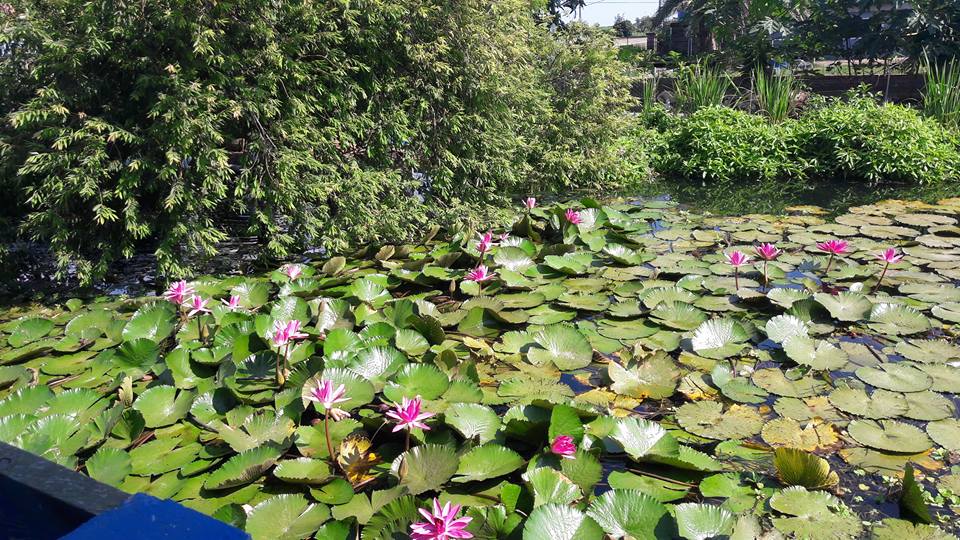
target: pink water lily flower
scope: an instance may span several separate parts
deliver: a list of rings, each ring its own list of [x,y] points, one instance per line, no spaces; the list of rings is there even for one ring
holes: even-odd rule
[[[883,261],[887,264],[895,264],[899,262],[904,258],[904,254],[898,254],[897,248],[886,248],[875,256],[880,260]]]
[[[841,240],[831,240],[823,242],[816,243],[816,247],[822,251],[834,255],[840,255],[846,252],[849,246],[848,242]]]
[[[583,219],[578,211],[568,208],[565,212],[565,218],[570,224],[576,225],[582,223]]]
[[[206,306],[210,300],[203,300],[199,295],[195,295],[190,298],[188,305],[189,311],[187,315],[189,317],[202,313],[210,313],[210,308],[209,310]]]
[[[828,240],[830,241],[816,243],[816,247],[822,251],[829,254],[828,262],[824,272],[824,276],[828,273],[832,265],[832,262],[835,255],[841,255],[848,250],[849,244],[843,240]]]
[[[221,301],[228,309],[233,310],[238,308],[240,304],[240,297],[237,295],[232,295],[227,299],[222,299]]]
[[[740,251],[734,251],[728,254],[724,254],[728,262],[728,263],[735,267],[743,266],[749,263],[750,259],[747,255]]]
[[[295,280],[302,274],[303,270],[301,266],[297,264],[287,264],[282,267],[281,270],[290,280]]]
[[[872,292],[875,293],[879,288],[885,276],[890,264],[895,264],[899,262],[904,258],[904,254],[899,254],[895,248],[888,248],[875,255],[878,259],[884,262],[884,266],[878,281],[874,287]]]
[[[465,275],[464,280],[473,281],[479,283],[492,279],[495,275],[495,273],[490,271],[485,265],[478,265],[477,267],[471,270]]]
[[[404,429],[411,430],[414,428],[419,428],[425,430],[431,429],[422,421],[435,415],[433,413],[421,412],[422,402],[421,396],[417,396],[413,400],[404,397],[401,404],[394,404],[392,409],[385,414],[394,420],[397,424],[392,431],[396,432]]]
[[[765,243],[754,248],[757,254],[763,261],[763,268],[764,288],[768,288],[767,262],[774,260],[783,252],[773,244]]]
[[[166,300],[178,305],[182,305],[195,292],[193,288],[187,284],[186,280],[182,280],[173,283],[163,295]]]
[[[411,540],[436,540],[467,539],[474,538],[472,534],[465,529],[472,520],[471,516],[457,518],[457,514],[461,511],[461,506],[448,502],[441,508],[439,500],[434,497],[433,504],[433,512],[420,508],[419,513],[427,520],[423,522],[415,522],[410,525],[411,533]]]
[[[493,237],[492,232],[489,231],[482,235],[480,240],[476,246],[477,251],[479,252],[481,256],[491,250],[493,243]]]
[[[503,232],[505,233],[501,233],[498,238],[501,243],[504,242],[509,239],[509,233]]]
[[[526,209],[530,210],[536,207],[537,202],[536,198],[532,197],[527,197],[524,202],[524,207],[525,205]]]
[[[735,281],[735,286],[738,291],[739,289],[739,268],[747,264],[751,259],[741,251],[736,250],[725,255],[727,261],[734,267]]]
[[[575,459],[576,447],[573,437],[566,435],[560,435],[555,438],[551,445],[551,452],[565,459]]]
[[[755,251],[760,258],[766,261],[774,260],[783,252],[773,244],[765,243],[755,247]]]
[[[345,385],[341,384],[335,388],[333,382],[322,378],[317,388],[313,389],[307,397],[308,400],[321,404],[326,411],[330,411],[338,403],[349,401],[349,398],[344,397],[346,393]]]
[[[288,322],[276,321],[271,332],[266,336],[278,347],[282,347],[290,343],[295,340],[308,337],[308,334],[299,331],[301,322],[295,319]]]

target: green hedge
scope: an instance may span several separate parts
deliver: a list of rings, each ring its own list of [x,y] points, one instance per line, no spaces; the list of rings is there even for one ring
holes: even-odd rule
[[[625,149],[626,111],[631,104],[629,86],[609,37],[578,25],[559,33],[537,24],[526,0],[496,2],[423,0],[177,2],[172,0],[100,4],[77,0],[22,2],[15,17],[0,15],[0,42],[10,45],[13,53],[0,65],[0,109],[11,111],[0,131],[0,185],[8,195],[0,206],[0,222],[7,231],[50,243],[63,270],[74,267],[83,280],[98,277],[114,262],[144,248],[156,251],[160,272],[174,277],[192,272],[191,264],[217,255],[217,244],[233,231],[224,223],[241,221],[244,233],[258,237],[264,258],[281,258],[313,245],[340,251],[356,244],[403,241],[431,224],[456,225],[490,219],[515,196],[572,189],[615,190],[638,179],[630,176],[642,168]]]
[[[899,193],[930,197],[960,194],[960,147],[956,133],[907,106],[877,103],[873,98],[854,97],[847,100],[822,100],[795,119],[772,125],[763,117],[726,107],[709,107],[688,115],[673,115],[666,121],[662,111],[648,111],[641,115],[639,124],[660,128],[652,137],[648,131],[646,142],[652,156],[652,165],[664,190],[676,192],[682,199],[738,211],[770,210],[801,202],[830,204]]]

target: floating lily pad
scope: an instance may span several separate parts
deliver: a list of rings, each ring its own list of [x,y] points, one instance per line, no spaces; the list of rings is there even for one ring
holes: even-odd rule
[[[734,405],[724,411],[721,403],[708,401],[686,403],[677,410],[677,420],[685,430],[700,436],[712,439],[741,439],[758,434],[763,426],[763,419],[754,408],[748,406]]]
[[[847,427],[849,434],[859,443],[876,449],[904,453],[911,453],[922,452],[932,447],[932,443],[924,432],[912,425],[892,420],[854,420]]]

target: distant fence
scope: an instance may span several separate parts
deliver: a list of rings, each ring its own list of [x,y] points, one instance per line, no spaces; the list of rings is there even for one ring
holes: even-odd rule
[[[816,94],[827,96],[841,96],[850,90],[856,88],[862,84],[867,86],[871,92],[878,93],[888,101],[898,103],[919,102],[922,98],[925,83],[922,75],[859,75],[857,76],[841,76],[797,77],[803,86]],[[659,78],[658,94],[665,91],[672,91],[674,87],[674,78]],[[751,85],[750,79],[745,77],[734,78],[734,82],[740,89],[748,89]],[[638,83],[633,87],[633,94],[639,98],[642,94],[642,84]]]

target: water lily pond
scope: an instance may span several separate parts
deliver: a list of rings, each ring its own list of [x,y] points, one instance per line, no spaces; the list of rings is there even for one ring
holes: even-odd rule
[[[56,305],[16,307],[3,314],[0,326],[0,439],[124,490],[168,498],[247,530],[255,539],[518,538],[528,540],[600,540],[604,538],[953,538],[960,530],[960,353],[955,326],[960,320],[960,198],[934,204],[892,201],[852,208],[832,219],[816,207],[792,207],[787,215],[714,216],[685,211],[668,202],[579,202],[521,210],[513,228],[450,238],[434,232],[418,245],[378,246],[353,255],[284,267],[264,276],[198,277],[163,297],[75,299]],[[444,536],[419,513],[444,514],[433,500],[463,507],[447,521],[463,536]]]

